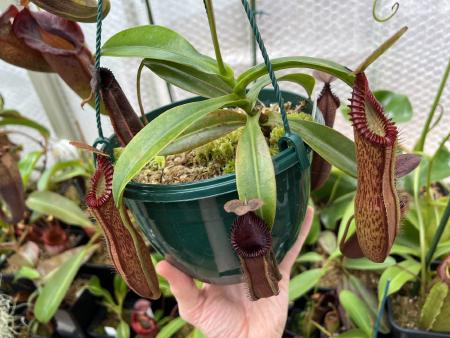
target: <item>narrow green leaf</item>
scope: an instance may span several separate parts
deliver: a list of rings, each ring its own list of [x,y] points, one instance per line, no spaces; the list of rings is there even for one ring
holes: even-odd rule
[[[94,295],[98,297],[102,297],[105,302],[111,305],[114,305],[115,303],[109,291],[105,289],[101,286],[99,278],[96,276],[91,276],[91,278],[87,286],[88,291]]]
[[[186,325],[186,321],[185,321],[179,317],[177,317],[169,322],[168,324],[163,327],[156,337],[157,338],[170,338],[178,331],[183,327]]]
[[[322,231],[319,236],[318,243],[323,250],[329,255],[333,253],[336,250],[337,246],[337,239],[335,233],[331,231],[325,230],[327,231]]]
[[[319,237],[321,228],[319,217],[317,213],[315,213],[313,217],[313,220],[311,228],[305,241],[305,244],[310,245],[316,243]]]
[[[166,155],[177,154],[198,147],[223,136],[245,125],[247,116],[234,110],[220,109],[210,113],[195,123],[174,141],[165,148],[160,154],[166,156]]]
[[[340,303],[343,307],[350,318],[357,328],[361,329],[365,334],[368,338],[371,334],[373,322],[367,307],[361,299],[355,294],[348,290],[342,290],[339,294]]]
[[[297,257],[296,262],[299,263],[310,263],[321,262],[323,259],[323,257],[319,254],[315,252],[309,252],[307,253],[306,253]]]
[[[402,123],[410,121],[412,117],[413,113],[413,109],[408,97],[391,91],[385,90],[378,90],[373,92],[374,95],[377,99],[382,105],[385,111],[388,115],[396,123]]]
[[[298,56],[296,57],[290,57],[276,58],[271,60],[273,70],[275,71],[284,69],[297,68],[306,68],[319,70],[339,78],[350,86],[352,86],[355,78],[355,76],[350,69],[341,65],[328,60],[303,56]],[[239,75],[236,82],[235,91],[237,93],[243,92],[251,82],[267,74],[267,69],[265,64],[260,64],[251,68]]]
[[[83,166],[79,160],[73,160],[69,161],[65,161],[57,162],[52,166],[45,170],[41,176],[37,184],[38,190],[42,191],[51,189],[52,184],[57,176],[55,175],[61,171],[65,172],[67,169],[71,168],[76,169],[80,169],[84,172],[84,176],[88,176]]]
[[[176,32],[165,27],[154,25],[147,25],[127,29],[116,34],[103,45],[102,56],[136,57],[145,58],[144,64],[164,79],[182,88],[206,97],[214,97],[231,93],[233,88],[234,78],[232,68],[226,65],[227,76],[221,76],[217,61],[198,52],[186,39]]]
[[[420,249],[417,247],[413,247],[407,246],[400,244],[394,243],[394,244],[391,249],[390,253],[392,254],[403,255],[412,255],[418,257],[420,256]],[[449,246],[449,250],[450,252],[450,248]]]
[[[379,314],[379,310],[377,298],[374,290],[370,288],[370,290],[359,278],[349,273],[347,277],[348,281],[348,289],[356,294],[366,305],[370,313],[372,319],[371,322],[375,322]],[[382,333],[389,333],[389,326],[385,315],[381,318],[379,330]]]
[[[86,227],[92,227],[93,225],[87,216],[74,202],[67,198],[54,192],[46,191],[35,191],[29,195],[26,201],[27,207],[37,212],[48,215],[51,215],[68,224]]]
[[[357,177],[356,170],[356,164],[355,147],[354,142],[335,130],[326,126],[314,122],[302,120],[292,120],[290,123],[291,128],[295,133],[299,134],[306,143],[316,152],[328,162],[347,174],[353,177]]]
[[[275,219],[276,205],[276,186],[275,173],[269,148],[259,125],[259,114],[247,117],[247,122],[240,137],[236,151],[236,184],[240,200],[246,201],[257,198],[264,202],[263,207],[256,211],[270,228],[273,224]]]
[[[433,286],[427,296],[424,304],[421,310],[420,318],[419,323],[419,327],[426,330],[432,330],[434,322],[439,315],[450,288],[444,282],[440,281]]]
[[[310,290],[315,287],[324,273],[324,269],[318,268],[320,269],[314,269],[308,270],[299,274],[295,276],[290,280],[289,289],[289,301],[293,301],[299,298],[304,295]]]
[[[24,266],[22,266],[18,272],[14,275],[14,282],[20,279],[24,279],[35,280],[39,278],[40,278],[40,273],[35,269],[30,267]]]
[[[44,138],[48,138],[50,134],[50,133],[47,128],[46,128],[40,124],[32,120],[22,116],[17,116],[15,117],[11,116],[9,117],[4,117],[0,119],[0,126],[6,126],[10,125],[23,126],[28,127],[34,129],[40,133]]]
[[[28,153],[19,161],[18,166],[21,175],[23,186],[26,187],[29,181],[31,175],[38,161],[41,157],[43,153],[44,152],[40,150],[38,151],[33,151]]]
[[[38,295],[34,309],[35,316],[38,321],[45,324],[49,322],[59,307],[72,282],[84,260],[84,258],[92,248],[85,247],[80,252],[72,257],[57,270],[45,284]]]
[[[160,77],[170,83],[185,90],[198,95],[209,98],[216,97],[232,93],[232,88],[230,84],[232,78],[231,74],[228,82],[226,78],[221,75],[213,73],[213,74],[201,71],[191,66],[188,66],[164,60],[160,60],[144,59],[144,65],[150,69]]]
[[[313,90],[315,85],[315,78],[311,75],[300,73],[292,73],[294,74],[289,74],[282,76],[277,77],[278,82],[283,81],[291,82],[302,86],[305,90],[308,96],[311,96]],[[256,81],[248,91],[247,96],[251,102],[255,102],[259,95],[260,91],[271,83],[269,75],[262,77]]]
[[[420,265],[417,261],[411,260],[405,260],[405,261],[389,267],[383,272],[379,280],[378,287],[378,298],[381,303],[383,296],[387,281],[390,280],[390,285],[388,293],[388,296],[400,290],[407,282],[412,280],[416,277],[420,270]]]
[[[350,192],[337,198],[331,203],[326,207],[320,211],[320,219],[327,229],[335,230],[339,220],[341,220],[345,212],[351,203],[352,205],[355,194],[355,192]]]
[[[113,284],[114,282],[114,292],[117,302],[120,303],[125,299],[126,295],[128,292],[128,286],[119,274],[115,274]]]
[[[365,258],[352,259],[348,258],[344,258],[343,262],[343,266],[348,269],[361,270],[382,270],[386,268],[395,264],[397,264],[396,263],[395,259],[390,256],[389,255],[383,263],[375,263],[371,261],[364,257]]]
[[[359,329],[353,329],[343,333],[336,337],[337,338],[370,338],[370,336],[368,335],[363,331]]]
[[[121,320],[118,325],[116,329],[116,338],[129,338],[130,336],[130,328],[128,324],[125,321]]]
[[[118,206],[121,202],[123,192],[126,186],[153,157],[157,155],[192,125],[212,111],[216,110],[225,106],[231,106],[246,103],[246,101],[241,100],[235,95],[229,95],[202,101],[189,103],[184,105],[175,107],[165,112],[153,120],[142,129],[131,141],[124,149],[115,166],[113,181],[113,190],[114,200]]]
[[[207,338],[199,329],[195,328],[188,336],[187,338]]]

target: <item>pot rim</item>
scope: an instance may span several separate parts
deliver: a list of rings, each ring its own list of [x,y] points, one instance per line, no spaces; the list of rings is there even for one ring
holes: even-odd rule
[[[187,183],[163,184],[152,184],[140,183],[131,181],[127,185],[124,192],[124,198],[126,199],[147,202],[165,203],[166,202],[181,202],[213,197],[237,191],[235,173],[215,177]],[[276,176],[282,173],[298,164],[298,160],[294,148],[287,148],[276,155],[272,157]],[[187,103],[204,100],[204,98],[197,96],[168,104],[153,110],[147,114],[149,116],[154,115],[158,115],[173,107]],[[284,94],[288,94],[294,96],[299,99],[303,99],[309,101],[309,99],[301,95],[291,93],[287,91],[283,91]],[[260,92],[273,93],[273,90],[265,89]],[[112,140],[116,135],[112,135],[107,139]],[[307,107],[311,108],[311,103]]]
[[[450,332],[427,331],[420,329],[415,329],[405,328],[399,325],[396,321],[394,317],[393,307],[392,302],[392,298],[390,295],[388,298],[387,305],[388,321],[391,326],[392,330],[400,332],[404,334],[410,335],[411,337],[432,338],[446,338],[450,337]]]

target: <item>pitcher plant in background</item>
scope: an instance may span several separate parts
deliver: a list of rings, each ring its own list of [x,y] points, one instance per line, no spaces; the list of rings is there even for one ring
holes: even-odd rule
[[[0,17],[0,58],[9,63],[30,70],[51,73],[56,73],[83,99],[89,96],[90,92],[91,69],[93,64],[92,54],[85,45],[84,36],[79,25],[74,22],[44,11],[38,12],[31,11],[26,7],[20,10],[12,4]]]

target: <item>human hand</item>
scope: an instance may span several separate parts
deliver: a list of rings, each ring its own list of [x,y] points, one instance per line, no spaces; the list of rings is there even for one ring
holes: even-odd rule
[[[180,316],[194,326],[201,330],[203,334],[209,338],[276,338],[281,337],[287,320],[288,300],[288,290],[291,268],[301,249],[311,227],[314,210],[309,207],[306,214],[298,239],[279,265],[279,269],[282,275],[282,279],[279,283],[280,293],[276,296],[255,301],[251,301],[248,296],[248,292],[245,284],[221,285],[204,284],[202,289],[197,288],[192,278],[179,270],[166,261],[161,261],[156,267],[157,272],[168,280],[173,294],[178,302]]]

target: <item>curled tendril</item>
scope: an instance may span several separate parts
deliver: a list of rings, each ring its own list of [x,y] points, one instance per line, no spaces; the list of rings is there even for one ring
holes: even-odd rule
[[[379,0],[374,0],[373,3],[373,7],[372,11],[373,17],[376,21],[381,23],[385,22],[389,20],[396,14],[398,10],[400,5],[398,2],[394,3],[392,7],[391,6],[392,12],[388,17],[384,18],[379,17],[376,12],[377,2]]]

